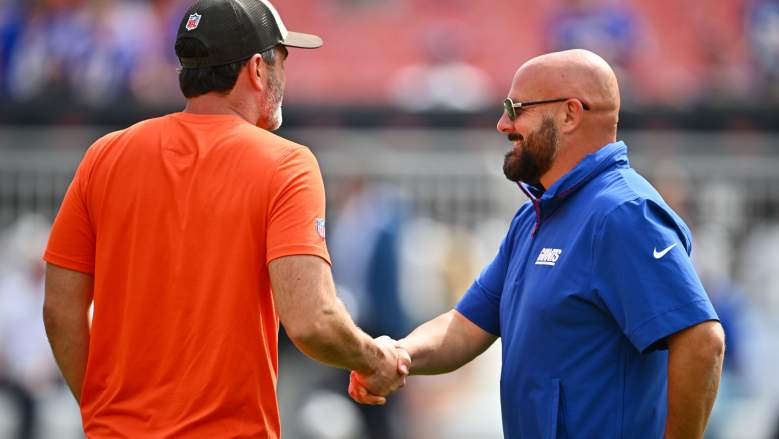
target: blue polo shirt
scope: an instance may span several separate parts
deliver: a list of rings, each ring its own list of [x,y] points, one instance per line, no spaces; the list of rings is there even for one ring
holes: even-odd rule
[[[690,261],[691,233],[680,217],[672,211],[652,186],[629,166],[626,144],[617,141],[588,156],[547,190],[521,185],[531,199],[516,214],[494,260],[482,272],[455,308],[479,327],[502,338],[501,402],[505,438],[662,438],[667,410],[667,336],[701,322],[718,318]]]

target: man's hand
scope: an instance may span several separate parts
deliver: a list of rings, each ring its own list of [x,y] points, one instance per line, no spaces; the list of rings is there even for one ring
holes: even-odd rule
[[[381,405],[386,402],[386,396],[405,385],[405,378],[409,374],[411,359],[408,353],[403,349],[397,346],[395,341],[385,335],[374,340],[382,353],[382,358],[376,369],[370,375],[362,375],[354,371],[351,372],[349,388],[349,395],[357,402],[364,404]]]

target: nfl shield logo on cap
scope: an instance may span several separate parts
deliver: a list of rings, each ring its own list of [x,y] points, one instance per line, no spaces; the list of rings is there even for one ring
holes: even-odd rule
[[[195,13],[190,15],[186,24],[185,27],[187,31],[191,31],[197,28],[201,19],[202,15],[197,13]]]

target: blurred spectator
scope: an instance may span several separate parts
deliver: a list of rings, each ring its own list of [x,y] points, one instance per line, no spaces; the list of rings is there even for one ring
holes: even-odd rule
[[[23,216],[11,227],[4,240],[6,253],[4,260],[5,269],[0,275],[0,391],[6,392],[15,404],[19,413],[18,438],[29,439],[35,437],[37,408],[39,400],[59,383],[59,374],[48,344],[42,320],[44,265],[41,258],[48,234],[49,223],[39,216]]]
[[[179,90],[178,81],[176,72],[179,65],[173,46],[179,19],[192,1],[186,0],[153,0],[146,2],[143,8],[138,8],[138,17],[129,28],[133,29],[131,38],[134,42],[138,53],[137,58],[130,80],[130,88],[134,97],[142,104],[159,106],[164,104],[183,103],[183,98]],[[124,23],[124,17],[119,16],[117,21]]]
[[[344,300],[351,296],[354,300],[352,314],[359,326],[372,336],[388,335],[395,339],[401,338],[409,332],[411,325],[400,300],[399,244],[405,218],[405,208],[401,195],[386,186],[367,186],[361,176],[345,183],[345,193],[341,194],[342,205],[336,208],[338,215],[336,224],[331,234],[329,247],[332,255],[334,279]],[[395,424],[402,415],[399,397],[388,398],[386,407],[359,405],[359,410],[364,416],[368,437],[375,439],[402,438],[402,429]]]
[[[7,72],[8,90],[12,98],[21,101],[29,100],[44,95],[55,98],[70,90],[70,71],[76,67],[77,63],[89,54],[89,29],[83,13],[83,0],[40,0],[19,9],[20,15],[14,18],[16,31],[15,44],[9,48]]]
[[[599,52],[618,69],[624,104],[687,104],[742,100],[749,92],[773,103],[779,100],[779,0],[727,0],[711,12],[709,3],[685,3],[626,0],[557,0],[548,6],[539,0],[522,3],[548,19],[528,26],[513,16],[488,18],[488,27],[472,16],[485,17],[484,9],[473,2],[434,1],[341,0],[323,3],[340,6],[313,13],[307,0],[288,0],[283,8],[291,15],[290,21],[312,21],[325,28],[326,40],[360,52],[360,57],[334,69],[331,57],[312,58],[309,72],[316,72],[316,88],[326,103],[345,104],[373,95],[377,87],[386,92],[370,100],[371,104],[393,104],[413,112],[440,108],[466,112],[485,108],[504,85],[494,83],[504,64],[484,55],[481,44],[503,45],[496,35],[524,42],[527,53],[582,47]],[[45,109],[51,103],[78,103],[101,107],[123,104],[168,107],[181,104],[175,71],[178,66],[172,46],[178,18],[190,0],[0,0],[0,96]],[[366,76],[374,79],[350,82],[350,93],[344,93],[342,76],[359,65],[372,72]],[[398,32],[398,22],[403,24],[402,31],[420,35],[393,40],[393,52],[379,49],[388,36]],[[516,10],[509,0],[494,0],[493,11]],[[541,31],[543,38],[532,38],[529,34]]]
[[[5,74],[4,89],[15,101],[73,101],[94,106],[108,106],[134,95],[139,102],[158,105],[169,104],[180,98],[175,70],[177,65],[172,45],[179,15],[185,1],[177,0],[132,1],[108,0],[38,0],[31,5],[11,7],[0,18],[0,31],[3,35],[0,64]]]
[[[440,22],[431,26],[420,40],[426,57],[423,62],[406,66],[399,70],[390,82],[389,89],[390,100],[401,108],[413,111],[439,110],[476,111],[491,103],[493,96],[492,87],[488,75],[478,67],[468,63],[465,59],[468,41],[467,36],[468,30],[459,23]]]
[[[736,286],[731,274],[734,261],[732,255],[734,251],[730,235],[724,227],[710,223],[698,228],[694,236],[694,244],[693,257],[696,269],[719,316],[726,335],[727,348],[725,353],[724,372],[732,377],[738,375],[743,367],[744,357],[742,353],[742,346],[745,340],[744,323],[747,311],[747,303],[744,293]]]
[[[21,8],[16,0],[0,0],[0,96],[4,96],[8,94],[8,88],[6,78],[11,48],[13,47],[20,31],[22,14],[20,10]]]
[[[712,10],[711,6],[701,1],[684,11],[687,26],[695,37],[696,44],[687,52],[687,58],[696,61],[701,65],[696,67],[695,82],[688,86],[690,103],[697,104],[723,104],[741,101],[747,97],[752,87],[744,39],[737,36],[743,25],[738,14],[743,12],[731,2],[724,2],[717,8]]]
[[[779,0],[752,0],[747,9],[746,25],[745,26],[759,86],[758,90],[763,90],[762,97],[777,103],[779,99]]]
[[[404,224],[404,208],[401,196],[389,188],[366,186],[364,181],[358,177],[347,184],[347,194],[343,204],[337,210],[337,222],[333,230],[330,247],[334,260],[334,277],[337,284],[351,293],[355,298],[359,308],[353,313],[360,327],[373,336],[388,335],[396,339],[405,336],[411,325],[399,301],[399,237]]]
[[[549,50],[556,51],[577,48],[587,49],[599,54],[612,65],[620,81],[620,90],[624,101],[632,101],[637,91],[631,80],[634,58],[642,55],[641,44],[644,37],[643,29],[640,25],[638,15],[630,1],[598,0],[563,0],[557,9],[552,12],[545,27],[548,32]]]

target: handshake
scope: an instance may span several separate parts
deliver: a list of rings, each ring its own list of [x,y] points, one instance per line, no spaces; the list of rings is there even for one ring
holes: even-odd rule
[[[409,354],[398,342],[387,336],[381,336],[374,340],[377,346],[379,355],[374,370],[366,373],[351,371],[348,393],[355,401],[362,404],[381,405],[385,403],[387,396],[405,385],[405,378],[409,375],[411,364],[411,359]]]

